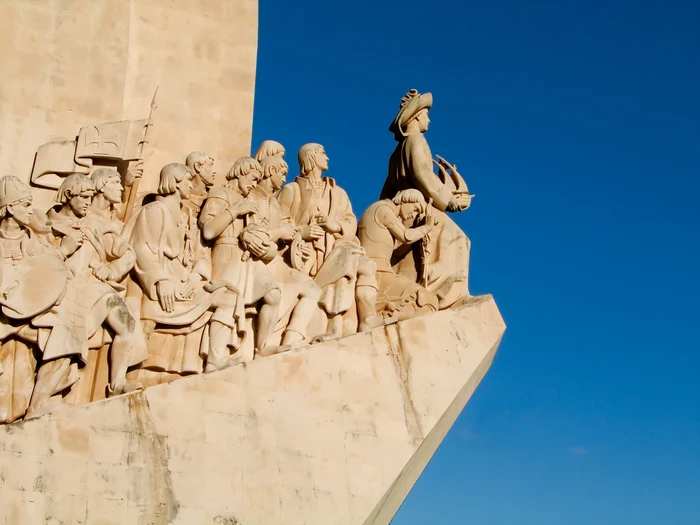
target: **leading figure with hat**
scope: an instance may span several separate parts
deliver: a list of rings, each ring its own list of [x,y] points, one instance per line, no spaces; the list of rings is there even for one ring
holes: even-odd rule
[[[438,296],[440,309],[460,305],[468,296],[468,267],[470,243],[466,235],[445,212],[455,212],[467,209],[473,196],[468,193],[466,184],[454,166],[439,156],[434,160],[428,143],[424,135],[430,123],[428,113],[433,103],[432,93],[421,94],[413,88],[402,99],[399,110],[389,129],[393,133],[398,144],[390,158],[388,175],[381,192],[380,199],[392,199],[400,190],[417,189],[423,194],[428,204],[427,214],[433,214],[438,226],[415,248],[421,251],[418,258],[410,254],[395,254],[395,270],[401,275],[412,278]],[[433,172],[433,165],[437,165],[438,173]],[[418,224],[406,224],[407,228]],[[423,215],[417,221],[425,220]]]

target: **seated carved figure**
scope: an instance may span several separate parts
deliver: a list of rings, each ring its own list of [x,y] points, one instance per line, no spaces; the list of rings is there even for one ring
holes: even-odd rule
[[[303,270],[313,278],[323,292],[319,302],[328,317],[327,337],[339,336],[359,330],[363,331],[382,324],[381,319],[376,315],[375,306],[377,290],[375,263],[365,256],[356,236],[357,222],[347,195],[336,183],[334,179],[321,176],[328,168],[328,157],[320,144],[311,143],[302,146],[298,154],[301,175],[280,190],[278,197],[283,213],[292,217],[294,224],[301,228],[301,236],[311,251]]]
[[[157,197],[142,207],[136,219],[131,234],[131,243],[136,255],[136,264],[133,271],[134,279],[127,293],[129,304],[139,311],[139,316],[145,333],[149,340],[148,356],[137,376],[147,378],[148,384],[175,379],[180,375],[202,372],[203,329],[209,320],[213,299],[205,288],[211,272],[209,258],[198,256],[198,232],[192,233],[188,219],[188,214],[183,208],[183,200],[187,198],[192,186],[192,172],[183,164],[171,163],[161,169]],[[153,338],[163,335],[163,340],[152,344]],[[183,336],[173,343],[171,336]]]
[[[427,216],[424,225],[412,227],[416,219],[426,212],[426,203],[421,193],[414,189],[399,191],[393,199],[383,199],[369,206],[359,221],[358,236],[367,256],[377,264],[377,281],[379,290],[377,300],[377,310],[393,320],[400,320],[422,312],[438,311],[438,298],[413,280],[398,274],[392,269],[391,260],[395,253],[395,245],[402,248],[424,239],[433,229],[437,222],[434,216]]]
[[[459,304],[469,297],[468,286],[468,274],[470,241],[459,227],[445,212],[456,212],[468,209],[473,195],[469,194],[463,179],[452,165],[439,157],[437,162],[433,160],[430,148],[424,135],[430,122],[428,113],[433,101],[431,93],[419,94],[416,90],[412,90],[403,97],[398,113],[390,127],[398,144],[389,161],[389,172],[380,195],[381,199],[393,198],[398,191],[412,188],[420,191],[432,207],[439,224],[422,248],[424,268],[420,276],[411,253],[396,263],[395,270],[410,279],[418,280],[429,290],[438,296],[441,310]],[[433,172],[433,164],[437,164],[439,175]]]
[[[248,336],[245,320],[245,307],[261,303],[257,316],[257,326],[254,345],[256,351],[261,352],[265,350],[279,318],[281,292],[277,281],[264,261],[274,246],[267,229],[251,221],[249,216],[258,210],[249,194],[261,177],[261,166],[254,158],[244,157],[236,161],[226,176],[228,183],[222,187],[211,189],[201,211],[200,224],[205,239],[213,243],[211,258],[212,262],[211,288],[224,291],[228,300],[215,309],[209,328],[210,342],[206,371],[216,370],[239,361],[240,355],[230,359],[231,349],[237,350]]]
[[[127,307],[121,294],[125,289],[122,281],[134,265],[135,258],[132,250],[113,221],[88,211],[95,189],[93,182],[83,174],[72,174],[65,179],[58,191],[57,200],[60,206],[49,211],[48,216],[55,244],[67,254],[66,263],[73,276],[71,282],[78,292],[76,297],[65,297],[84,309],[85,336],[80,358],[81,362],[87,362],[87,347],[100,347],[105,339],[105,331],[97,332],[103,325],[109,328],[113,334],[110,351],[108,395],[116,395],[141,388],[140,383],[127,381],[126,374],[128,367],[138,364],[146,358],[145,340],[139,324]],[[44,358],[54,357],[45,351]]]

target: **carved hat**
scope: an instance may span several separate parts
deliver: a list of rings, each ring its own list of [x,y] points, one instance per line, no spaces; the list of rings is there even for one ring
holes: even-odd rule
[[[418,112],[424,109],[432,108],[433,98],[431,93],[420,94],[416,89],[411,89],[402,99],[399,110],[389,129],[392,132],[398,137],[405,136],[404,128],[409,121],[416,116]]]
[[[22,181],[17,176],[5,176],[0,179],[0,208],[32,197],[30,187]]]

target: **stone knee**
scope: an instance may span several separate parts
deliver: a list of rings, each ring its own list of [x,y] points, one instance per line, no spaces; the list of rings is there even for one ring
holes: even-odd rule
[[[437,296],[424,288],[418,289],[416,303],[417,307],[421,308],[425,307],[432,311],[437,311],[439,308],[439,301]]]
[[[372,286],[362,285],[358,283],[355,291],[355,295],[358,302],[375,301],[377,293],[377,288]]]
[[[280,288],[274,288],[267,293],[263,298],[263,302],[267,305],[272,306],[278,306],[281,302],[282,296]]]
[[[301,298],[305,298],[311,300],[318,301],[322,294],[322,289],[313,281],[309,281],[302,289],[300,295]]]
[[[118,335],[125,337],[137,330],[137,326],[136,321],[130,312],[123,299],[116,294],[111,296],[107,300],[107,305],[109,312],[107,316],[107,323],[114,331]]]
[[[216,307],[212,315],[211,321],[217,322],[232,329],[236,327],[236,322],[234,318],[234,306],[227,305]]]
[[[373,260],[363,255],[359,260],[357,270],[357,286],[371,286],[377,289],[377,282],[376,278],[377,266]]]
[[[359,260],[357,270],[357,276],[355,296],[358,301],[374,301],[378,290],[377,277],[376,279],[377,266],[374,261],[363,255]]]
[[[152,320],[146,319],[141,319],[141,325],[142,331],[146,340],[151,336],[154,331],[156,326],[156,322]]]

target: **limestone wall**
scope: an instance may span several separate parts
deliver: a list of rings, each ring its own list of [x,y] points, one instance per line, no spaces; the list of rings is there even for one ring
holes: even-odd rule
[[[42,418],[0,427],[0,523],[178,524],[297,525],[387,525],[491,364],[505,327],[492,297],[482,295],[457,310],[449,310],[259,360],[77,408],[63,406]]]
[[[250,154],[257,45],[257,0],[1,0],[0,6],[0,175],[14,174],[28,181],[37,146],[50,141],[73,139],[81,126],[119,120],[147,118],[154,89],[159,86],[159,105],[142,189],[153,189],[157,183],[158,170],[167,162],[184,162],[184,155],[193,150],[205,150],[219,162],[223,171],[239,156]]]

